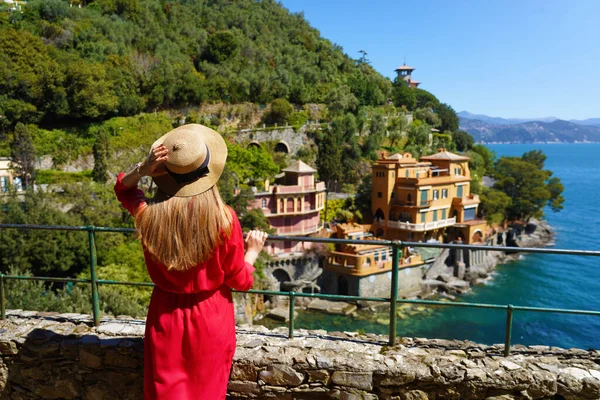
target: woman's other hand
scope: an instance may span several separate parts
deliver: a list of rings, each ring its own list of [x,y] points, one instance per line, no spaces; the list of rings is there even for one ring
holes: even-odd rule
[[[269,234],[259,230],[252,230],[246,234],[245,242],[246,244],[246,251],[244,259],[250,264],[254,264],[260,252],[263,248],[266,240]]]
[[[164,163],[168,158],[168,150],[164,145],[159,145],[151,150],[148,156],[139,166],[137,170],[141,176],[146,176],[155,177],[163,175],[168,172]]]

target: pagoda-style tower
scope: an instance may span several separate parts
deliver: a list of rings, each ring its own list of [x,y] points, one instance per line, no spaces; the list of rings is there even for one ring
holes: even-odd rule
[[[395,70],[397,72],[398,76],[399,79],[403,79],[407,84],[408,86],[412,88],[416,88],[420,85],[420,81],[413,80],[411,75],[415,68],[408,66],[404,64]]]

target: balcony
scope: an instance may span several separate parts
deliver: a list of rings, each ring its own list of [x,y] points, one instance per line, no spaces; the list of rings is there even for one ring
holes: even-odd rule
[[[460,197],[456,197],[452,199],[452,205],[455,206],[466,206],[470,205],[479,204],[480,202],[479,196],[476,194],[471,194],[466,196]]]
[[[410,208],[426,208],[430,206],[432,201],[432,200],[407,201],[405,201],[407,200],[392,199],[390,204],[393,206],[398,206]]]
[[[387,221],[387,227],[390,228],[419,232],[437,229],[454,225],[456,223],[456,219],[454,216],[453,218],[440,220],[431,222],[421,223],[413,223],[397,221]]]
[[[318,223],[320,224],[310,226],[298,229],[300,228],[288,227],[290,226],[276,228],[278,234],[286,236],[296,236],[307,235],[319,232],[323,227],[323,223]]]
[[[320,207],[316,207],[306,208],[302,210],[296,211],[287,209],[283,211],[277,212],[276,210],[268,209],[262,209],[263,213],[265,217],[284,216],[304,215],[320,211],[324,209],[324,205]]]

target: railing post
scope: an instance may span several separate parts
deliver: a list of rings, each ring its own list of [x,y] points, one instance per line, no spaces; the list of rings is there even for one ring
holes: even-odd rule
[[[400,248],[402,247],[401,242],[395,241],[392,245],[393,250],[392,271],[392,276],[390,298],[390,315],[389,338],[389,345],[391,346],[395,345],[397,322],[397,304],[398,290],[399,258]]]
[[[6,318],[6,296],[5,289],[6,291],[5,283],[5,279],[4,274],[0,274],[0,319],[3,319],[2,320]]]
[[[295,292],[291,291],[289,293],[289,329],[288,336],[290,339],[294,337],[294,320],[295,298]]]
[[[97,258],[95,240],[95,226],[88,226],[89,243],[90,257],[90,275],[91,281],[92,303],[92,308],[94,323],[95,326],[99,326],[100,324],[99,295],[98,290],[98,285],[96,271]]]
[[[506,325],[505,340],[504,356],[508,356],[510,352],[511,340],[512,331],[513,311],[513,306],[509,304],[507,307]]]

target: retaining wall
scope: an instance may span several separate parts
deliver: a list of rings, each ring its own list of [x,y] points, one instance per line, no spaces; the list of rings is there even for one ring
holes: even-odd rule
[[[385,336],[298,330],[294,339],[288,339],[286,329],[269,331],[265,327],[238,328],[238,346],[229,384],[229,399],[344,399],[348,400],[371,399],[593,399],[600,398],[600,352],[537,346],[532,347],[514,346],[510,357],[502,357],[502,345],[486,346],[466,341],[431,340],[403,338],[393,347],[387,346]],[[142,394],[144,321],[128,319],[104,320],[99,328],[90,327],[91,317],[84,315],[11,311],[8,318],[0,323],[0,399],[142,399]]]

